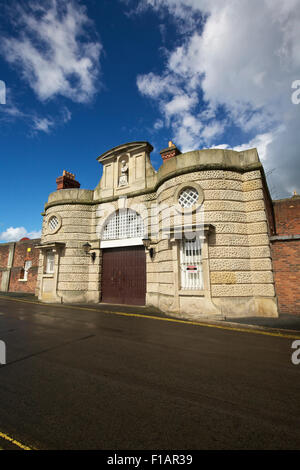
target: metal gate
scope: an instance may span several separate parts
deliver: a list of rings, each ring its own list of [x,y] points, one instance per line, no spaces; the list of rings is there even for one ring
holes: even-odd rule
[[[102,302],[109,303],[135,305],[145,305],[146,289],[146,255],[144,246],[130,246],[128,247],[109,248],[103,250],[102,263]]]

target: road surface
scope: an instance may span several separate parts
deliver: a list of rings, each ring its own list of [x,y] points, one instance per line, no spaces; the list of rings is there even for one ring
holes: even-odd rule
[[[0,367],[0,448],[10,448],[14,445],[7,439],[13,439],[19,444],[37,449],[115,449],[119,450],[160,449],[300,449],[300,367],[292,364],[291,359],[293,339],[178,322],[165,319],[103,313],[92,309],[45,305],[0,297],[0,340],[5,341],[7,350],[7,365]]]

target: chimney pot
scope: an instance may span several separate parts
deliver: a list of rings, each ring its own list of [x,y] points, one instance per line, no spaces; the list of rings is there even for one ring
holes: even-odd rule
[[[169,141],[168,147],[162,150],[160,153],[163,160],[164,161],[169,160],[169,159],[181,154],[181,152],[172,141]]]
[[[56,179],[57,187],[57,191],[64,189],[79,189],[81,185],[80,184],[79,182],[75,180],[75,175],[65,170],[64,169],[63,173],[64,174]]]

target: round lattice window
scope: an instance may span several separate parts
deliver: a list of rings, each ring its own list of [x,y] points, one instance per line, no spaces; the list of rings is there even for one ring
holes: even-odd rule
[[[189,187],[184,189],[180,192],[178,199],[178,202],[182,208],[190,208],[196,204],[199,198],[199,194],[197,190],[193,187]]]
[[[60,222],[57,216],[53,216],[51,217],[50,218],[48,224],[50,231],[53,232],[57,231],[60,225]]]

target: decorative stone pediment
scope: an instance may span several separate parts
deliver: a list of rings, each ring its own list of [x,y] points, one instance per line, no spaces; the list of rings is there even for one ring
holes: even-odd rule
[[[183,239],[186,235],[192,239],[195,236],[202,238],[206,238],[209,234],[213,233],[215,229],[214,225],[210,224],[193,224],[191,225],[182,225],[170,227],[171,228],[162,229],[163,236],[170,238],[171,241],[175,241],[179,239]]]
[[[127,154],[128,153],[134,153],[142,151],[148,150],[149,154],[153,149],[153,148],[151,144],[145,141],[140,141],[142,142],[135,142],[123,144],[113,148],[104,153],[97,158],[97,159],[100,163],[104,164],[104,162],[119,155],[123,153]]]
[[[36,249],[40,249],[42,251],[52,250],[52,251],[56,252],[60,251],[64,249],[66,244],[65,243],[57,242],[48,242],[50,243],[46,243],[39,245],[36,246]]]
[[[134,192],[144,190],[155,185],[156,179],[156,173],[150,162],[150,154],[153,148],[148,142],[132,142],[115,147],[101,155],[97,159],[103,166],[103,173],[100,182],[95,191],[95,199],[114,197],[122,196]]]

